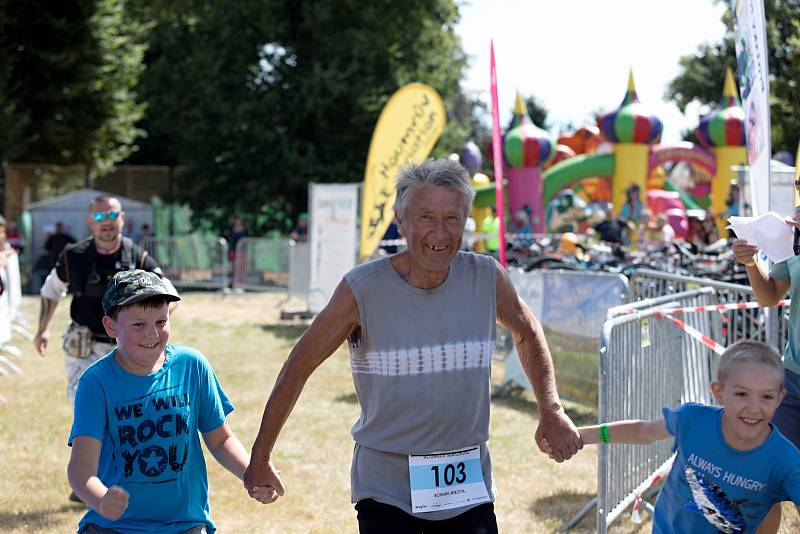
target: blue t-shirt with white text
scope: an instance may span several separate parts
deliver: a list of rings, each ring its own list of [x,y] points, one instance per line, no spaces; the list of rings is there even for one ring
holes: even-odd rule
[[[116,349],[90,366],[79,379],[75,400],[73,424],[69,440],[70,447],[75,437],[89,436],[102,442],[97,475],[106,486],[119,485],[129,493],[128,508],[117,521],[109,521],[90,508],[80,521],[79,530],[90,523],[124,533],[179,533],[204,524],[213,532],[215,528],[209,513],[207,473],[198,432],[205,433],[220,427],[233,408],[208,361],[198,350],[167,344],[165,364],[153,374],[142,376],[125,371],[115,360]]]
[[[663,413],[667,431],[675,437],[676,457],[668,477],[657,499],[653,523],[653,532],[661,534],[706,533],[724,532],[730,534],[754,532],[773,504],[788,499],[800,505],[800,451],[773,426],[770,434],[761,445],[746,451],[737,450],[728,445],[723,436],[721,422],[724,408],[691,403],[686,403],[674,409],[664,408]]]

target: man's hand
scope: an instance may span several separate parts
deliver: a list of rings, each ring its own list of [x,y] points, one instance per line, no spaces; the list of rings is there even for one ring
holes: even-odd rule
[[[746,240],[738,239],[733,242],[732,251],[737,262],[744,264],[752,263],[754,255],[758,252],[758,246],[750,245]]]
[[[43,357],[46,356],[48,342],[50,337],[49,330],[46,330],[42,332],[37,332],[34,338],[34,345],[39,355]]]
[[[244,485],[251,497],[263,504],[269,504],[276,501],[279,497],[284,495],[285,489],[282,481],[280,477],[280,472],[275,469],[271,461],[264,462],[254,462],[252,459],[243,476]]]
[[[569,459],[584,447],[577,429],[561,407],[554,411],[540,414],[540,421],[535,434],[535,440],[540,450],[559,463]]]
[[[128,491],[116,485],[109,488],[101,500],[97,512],[102,516],[113,521],[118,519],[124,512],[127,509],[129,497]]]

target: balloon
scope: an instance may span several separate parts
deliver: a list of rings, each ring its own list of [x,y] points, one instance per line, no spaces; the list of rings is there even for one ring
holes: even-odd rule
[[[463,145],[459,158],[461,165],[465,167],[471,176],[481,168],[482,158],[480,150],[474,142],[470,141]]]

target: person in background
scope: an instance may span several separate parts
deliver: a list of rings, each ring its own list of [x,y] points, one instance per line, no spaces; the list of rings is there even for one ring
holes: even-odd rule
[[[143,223],[139,232],[135,233],[132,238],[136,244],[141,246],[145,239],[153,236],[153,234],[150,227],[148,223]]]
[[[246,276],[247,255],[247,251],[244,249],[240,255],[237,251],[237,244],[241,239],[249,236],[249,232],[245,226],[242,217],[238,215],[234,217],[233,225],[229,230],[227,238],[229,247],[228,252],[228,257],[232,267],[232,285],[239,281],[243,281]]]
[[[47,239],[44,246],[50,256],[53,263],[57,260],[61,253],[67,245],[78,242],[72,235],[65,231],[63,223],[60,221],[55,224],[55,231]]]
[[[402,238],[395,220],[393,220],[382,237],[381,242],[396,242],[392,244],[387,243],[380,246],[380,249],[386,254],[394,254],[398,252],[398,245],[395,243]]]
[[[491,207],[491,214],[484,218],[481,224],[480,231],[486,235],[485,241],[487,250],[490,254],[497,254],[499,250],[499,245],[500,241],[499,237],[500,225],[500,220],[497,214],[497,208],[494,206]]]
[[[292,230],[289,237],[295,241],[308,241],[308,215],[305,211],[298,216],[297,223]]]
[[[520,209],[515,212],[509,227],[509,231],[518,243],[524,246],[530,246],[532,243],[532,230],[528,213],[525,209]]]
[[[118,272],[140,268],[162,276],[161,268],[148,253],[121,234],[125,216],[120,201],[112,195],[102,194],[92,199],[86,218],[92,235],[82,241],[67,245],[63,250],[41,288],[41,307],[37,331],[34,338],[35,349],[42,356],[46,356],[50,338],[49,325],[60,301],[69,291],[73,296],[70,307],[71,322],[63,338],[64,359],[67,381],[66,394],[71,406],[74,402],[78,379],[89,366],[114,348],[116,340],[108,336],[102,322],[103,315],[102,299],[109,281]],[[80,501],[73,492],[69,500]]]
[[[641,218],[641,214],[644,207],[640,199],[640,188],[638,184],[632,183],[626,191],[626,199],[620,211],[620,219],[627,222],[631,222],[637,225],[639,224]]]

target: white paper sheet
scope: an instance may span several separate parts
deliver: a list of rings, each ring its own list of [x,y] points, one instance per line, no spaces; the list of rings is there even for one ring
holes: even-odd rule
[[[793,228],[786,224],[783,217],[773,211],[757,217],[741,217],[733,216],[728,219],[728,228],[733,230],[739,239],[743,239],[750,244],[758,246],[772,262],[782,261],[793,255]]]

